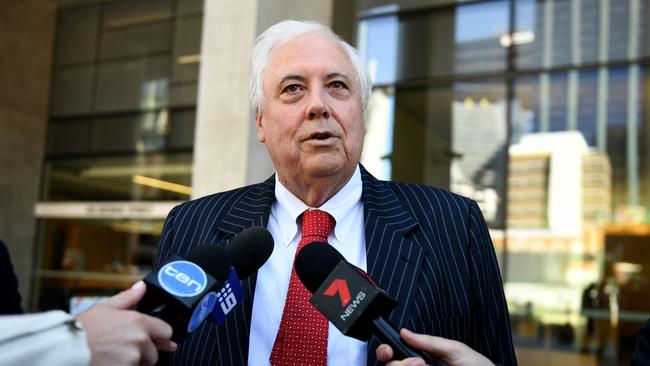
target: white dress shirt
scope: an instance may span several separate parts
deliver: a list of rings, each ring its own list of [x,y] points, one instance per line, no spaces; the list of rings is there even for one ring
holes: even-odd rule
[[[280,324],[290,280],[291,271],[296,249],[301,237],[301,228],[298,223],[298,219],[302,212],[311,208],[290,192],[281,184],[276,175],[275,190],[275,200],[271,208],[268,228],[274,239],[274,250],[268,261],[259,269],[256,283],[249,340],[248,364],[256,366],[263,365],[270,365],[269,359]],[[360,170],[358,166],[347,184],[331,198],[318,208],[331,214],[336,222],[333,232],[329,235],[328,242],[346,258],[349,262],[363,270],[367,270],[363,207],[361,199],[362,185]],[[332,323],[328,323],[327,365],[366,365],[367,355],[367,344],[350,337],[344,336]]]

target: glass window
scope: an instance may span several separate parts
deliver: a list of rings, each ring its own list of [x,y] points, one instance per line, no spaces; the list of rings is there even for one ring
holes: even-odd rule
[[[177,82],[181,81],[184,82],[190,81],[197,82],[198,76],[200,61],[200,45],[202,25],[202,19],[199,17],[187,18],[178,19],[175,24],[174,45],[172,73],[172,81]]]
[[[86,153],[91,150],[90,129],[91,124],[89,120],[72,120],[68,121],[60,121],[50,123],[47,130],[47,154],[81,154]]]
[[[190,198],[196,101],[203,0],[108,0],[89,5],[59,7],[51,103],[51,114],[47,132],[47,145],[40,202],[37,206],[39,253],[43,255],[36,259],[34,305],[38,310],[56,308],[76,312],[98,300],[97,296],[110,295],[140,279],[150,270],[165,215],[175,205]]]
[[[361,159],[362,164],[376,177],[383,180],[390,180],[392,176],[391,158],[394,135],[394,128],[395,92],[393,87],[387,88],[374,88],[371,95],[366,112],[366,132]]]
[[[114,116],[99,118],[94,121],[92,132],[92,144],[94,152],[142,152],[160,151],[165,148],[165,139],[168,133],[168,110],[159,111],[125,116]]]
[[[399,5],[382,19],[375,14],[360,25],[361,44],[371,69],[376,66],[377,75],[386,75],[385,66],[391,63],[390,42],[373,42],[372,37],[381,34],[381,26],[395,16],[399,19],[396,76],[378,78],[368,109],[366,142],[372,152],[364,152],[363,163],[386,178],[442,187],[477,200],[490,226],[493,242],[500,257],[518,357],[521,364],[533,364],[540,358],[555,364],[628,365],[638,327],[650,317],[650,259],[647,248],[650,238],[650,79],[647,65],[649,1],[545,0],[512,0],[515,11],[514,28],[498,39],[503,50],[513,46],[514,62],[512,71],[497,65],[501,58],[494,49],[480,48],[496,36],[505,12],[498,10],[501,2],[485,1],[431,6],[399,12]],[[483,65],[476,67],[461,56],[467,50],[458,43],[473,44]],[[509,142],[505,114],[510,111]],[[505,96],[511,93],[514,97],[510,103]]]
[[[639,51],[640,55],[650,56],[650,21],[647,20],[650,19],[650,0],[642,0],[641,3],[641,11],[639,12],[641,21],[641,24],[639,28],[639,44],[641,48]]]
[[[515,63],[518,68],[532,68],[586,64],[602,61],[621,60],[629,57],[629,48],[632,43],[629,38],[631,20],[638,19],[638,31],[634,32],[636,38],[634,42],[639,44],[635,47],[637,56],[643,54],[647,38],[646,27],[648,0],[639,1],[638,14],[634,19],[631,15],[630,1],[611,1],[583,0],[579,3],[566,0],[546,1],[522,0],[515,2],[516,17],[513,38],[515,46]],[[603,36],[607,50],[601,50]],[[603,22],[602,16],[607,16],[607,22]],[[601,51],[605,51],[602,60],[600,56]],[[578,47],[574,47],[575,42],[579,43]]]
[[[80,7],[61,10],[58,15],[58,21],[56,45],[56,61],[58,65],[86,62],[90,62],[94,60],[96,56],[96,49],[98,29],[99,9],[98,5]]]
[[[103,24],[105,28],[124,27],[143,23],[159,21],[171,18],[172,14],[172,0],[131,0],[129,1],[111,1],[106,3],[104,9],[104,15]]]
[[[542,32],[543,28],[542,16],[538,9],[541,9],[540,4],[534,0],[523,0],[515,2],[515,28],[512,35],[504,39],[504,45],[512,45],[514,55],[515,63],[518,68],[537,67],[541,65],[542,57],[541,59]]]
[[[40,309],[62,309],[75,313],[98,300],[96,296],[111,296],[116,292],[130,287],[134,282],[140,280],[150,271],[163,224],[162,220],[56,219],[40,220],[40,226],[44,244],[39,261],[43,266],[34,272],[40,285],[37,295],[37,302]]]
[[[580,21],[574,17],[572,11],[572,1],[561,0],[553,2],[552,40],[553,44],[553,57],[552,64],[557,66],[564,65],[568,65],[572,63],[572,44],[573,40],[572,27],[574,21]]]
[[[642,69],[642,89],[639,102],[640,110],[638,145],[639,151],[639,181],[641,201],[640,207],[645,207],[646,213],[646,222],[650,222],[650,67],[647,66]]]
[[[611,161],[613,172],[612,191],[614,208],[627,206],[628,202],[627,189],[627,171],[628,167],[626,155],[627,146],[626,135],[627,113],[627,85],[628,77],[626,68],[613,68],[609,69],[608,102],[607,135],[607,153]]]
[[[444,188],[449,187],[452,191],[473,198],[478,202],[489,225],[495,227],[503,227],[503,193],[506,185],[503,179],[505,167],[506,121],[505,88],[502,81],[460,82],[444,87],[431,87],[424,89],[397,89],[394,99],[394,134],[390,159],[393,180],[421,183]]]
[[[99,158],[88,158],[54,159],[46,162],[46,189],[44,195],[44,201],[120,201],[143,200],[188,200],[191,190],[191,154],[150,154],[146,155]]]
[[[191,110],[185,110],[173,112],[171,116],[171,124],[169,133],[168,144],[171,149],[178,148],[193,148],[195,127],[196,113],[192,108]]]
[[[628,46],[628,35],[629,29],[628,24],[630,20],[629,11],[629,1],[610,1],[609,4],[610,8],[609,19],[609,59],[614,60],[618,60],[627,58]]]
[[[142,109],[146,109],[162,107],[167,105],[169,90],[169,56],[160,56],[149,58],[100,64],[98,75],[97,102],[97,111],[101,112],[118,111],[136,111]]]
[[[191,106],[196,105],[198,89],[197,83],[189,83],[178,83],[172,84],[170,92],[170,106],[175,107],[180,107]]]
[[[442,8],[425,12],[405,13],[399,17],[397,76],[398,80],[457,74],[465,74],[504,70],[506,66],[506,48],[502,44],[502,37],[508,33],[509,8],[507,1],[492,1],[459,5],[455,8]]]
[[[590,146],[596,146],[596,133],[597,105],[598,75],[596,70],[587,70],[579,72],[579,78],[577,114],[577,125],[578,129],[583,135],[585,139]]]
[[[519,142],[524,135],[537,131],[539,131],[539,91],[538,78],[532,77],[523,77],[517,78],[513,84],[515,97],[512,108],[511,144],[515,144]]]
[[[78,66],[59,69],[54,73],[51,106],[51,114],[55,116],[74,115],[88,113],[92,110],[93,101],[94,75],[95,70],[93,66]]]
[[[567,74],[562,72],[563,73],[551,73],[550,76],[549,111],[549,131],[562,131],[567,129]]]
[[[101,37],[101,58],[104,59],[129,56],[139,56],[162,51],[169,51],[171,47],[171,38],[172,24],[167,21],[163,23],[144,24],[135,26],[118,28],[104,31]]]
[[[580,9],[581,13],[580,20],[581,24],[580,31],[580,59],[583,64],[590,63],[594,63],[598,61],[600,26],[600,0],[582,0]]]
[[[378,84],[391,83],[396,81],[396,75],[398,48],[398,27],[399,25],[397,16],[389,16],[385,17],[373,18],[361,22],[360,41],[360,51],[365,52],[364,57],[368,66],[370,74],[374,84]]]

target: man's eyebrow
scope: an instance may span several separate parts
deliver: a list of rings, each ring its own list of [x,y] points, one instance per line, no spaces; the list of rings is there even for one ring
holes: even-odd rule
[[[352,83],[352,79],[349,76],[344,73],[338,72],[331,72],[333,73],[329,73],[322,79],[327,80],[329,80],[337,78],[340,78],[345,79],[346,83],[350,84]]]
[[[279,89],[288,81],[293,81],[306,82],[306,78],[304,76],[297,74],[289,74],[283,77],[282,77],[278,84],[277,83],[277,88]]]

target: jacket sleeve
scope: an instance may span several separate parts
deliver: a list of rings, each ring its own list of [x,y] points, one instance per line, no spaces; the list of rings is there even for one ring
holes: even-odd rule
[[[0,365],[4,366],[37,365],[50,365],[54,366],[61,365],[90,365],[91,354],[88,346],[86,332],[77,326],[72,316],[59,310],[42,313],[6,316],[0,316]]]
[[[508,365],[516,365],[517,363],[514,351],[508,310],[504,294],[502,280],[497,259],[487,226],[476,201],[470,201],[468,227],[469,234],[470,268],[472,286],[473,310],[474,318],[473,325],[475,329],[471,332],[473,339],[471,343],[474,348],[497,364]]]

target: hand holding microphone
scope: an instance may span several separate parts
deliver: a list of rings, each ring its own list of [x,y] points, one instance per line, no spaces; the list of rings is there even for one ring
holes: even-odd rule
[[[391,346],[395,358],[400,359],[411,357],[417,357],[428,360],[426,355],[412,348],[402,340],[399,333],[385,318],[398,303],[384,291],[377,287],[373,280],[361,270],[347,262],[339,252],[326,243],[315,242],[306,245],[298,254],[295,261],[296,273],[307,289],[314,294],[310,302],[321,312],[344,334],[363,341],[368,341],[372,335],[377,336],[380,341]]]
[[[273,249],[273,238],[265,228],[255,227],[243,231],[225,248],[215,245],[196,247],[187,255],[187,260],[174,256],[164,264],[128,289],[78,315],[77,319],[87,331],[92,365],[154,365],[158,359],[158,351],[175,351],[178,343],[183,340],[210,315],[218,325],[243,298],[239,281],[248,277],[260,268],[269,257]],[[137,311],[128,310],[137,305]]]
[[[226,248],[214,245],[196,247],[188,254],[186,259],[173,255],[160,268],[149,273],[144,280],[148,288],[146,296],[138,303],[137,310],[164,320],[173,328],[172,340],[179,342],[183,340],[201,324],[210,314],[215,323],[220,324],[230,312],[243,298],[240,281],[248,277],[263,265],[273,252],[273,237],[264,227],[254,227],[243,231],[233,239]]]
[[[172,329],[168,324],[161,320],[129,309],[136,305],[145,294],[146,285],[140,280],[129,289],[119,293],[103,303],[98,304],[81,313],[76,317],[86,331],[88,346],[91,352],[91,364],[95,366],[102,365],[154,365],[158,359],[158,350],[165,351],[175,351],[177,345],[169,339],[172,335]]]
[[[406,343],[440,360],[450,366],[494,366],[492,362],[481,354],[475,351],[466,345],[460,342],[440,337],[414,333],[406,329],[401,329],[400,334]],[[388,344],[382,344],[376,350],[376,355],[379,361],[388,363],[385,366],[425,366],[425,361],[418,359],[409,358],[399,361],[394,359],[392,349]]]

